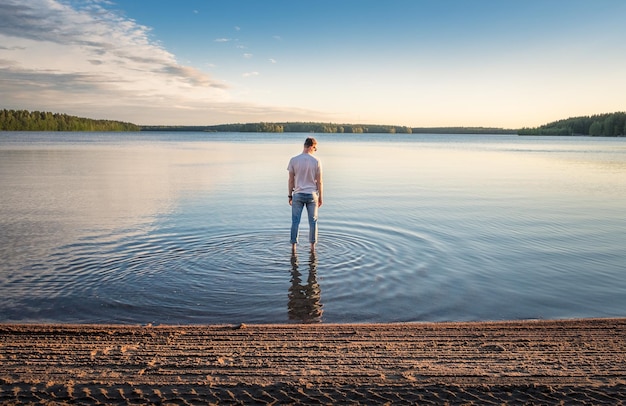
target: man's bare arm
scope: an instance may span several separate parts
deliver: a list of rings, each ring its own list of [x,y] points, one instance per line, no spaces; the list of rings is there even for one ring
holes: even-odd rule
[[[289,202],[291,205],[291,198],[293,191],[295,187],[295,175],[294,173],[290,171],[289,173],[288,184],[288,190]]]
[[[318,173],[316,180],[318,192],[318,207],[322,207],[323,185],[322,177],[321,173]]]

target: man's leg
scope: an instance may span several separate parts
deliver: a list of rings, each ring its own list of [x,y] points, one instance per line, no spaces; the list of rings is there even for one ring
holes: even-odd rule
[[[298,241],[299,226],[304,205],[304,202],[298,194],[294,194],[292,200],[292,221],[290,237],[290,241],[292,245],[292,250],[295,250],[295,247]]]
[[[317,233],[318,210],[317,198],[316,195],[313,195],[311,200],[308,200],[306,204],[307,208],[308,219],[309,225],[309,241],[311,245],[311,251],[315,251],[315,245],[317,241],[318,231]]]

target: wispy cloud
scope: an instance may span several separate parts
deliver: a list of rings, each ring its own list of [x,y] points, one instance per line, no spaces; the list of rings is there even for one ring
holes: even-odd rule
[[[15,46],[11,47],[7,47],[0,45],[0,50],[23,50],[26,48],[22,47],[17,47]]]
[[[201,100],[214,103],[227,100],[226,85],[198,69],[178,64],[175,57],[150,37],[150,29],[107,8],[107,2],[93,1],[80,8],[74,8],[67,4],[52,0],[3,0],[0,4],[0,70],[0,92],[3,96],[3,107],[37,109],[76,113],[89,107],[90,111],[98,111],[103,116],[133,121],[133,117],[128,115],[128,106],[135,105],[145,108],[159,104],[172,105]]]
[[[242,76],[247,78],[248,77],[259,76],[260,74],[259,72],[255,71],[251,72],[247,72],[242,75]]]
[[[170,65],[165,67],[164,65],[163,72],[171,74],[183,81],[195,86],[206,87],[212,87],[224,89],[228,87],[221,83],[216,82],[204,73],[192,67],[176,65]]]

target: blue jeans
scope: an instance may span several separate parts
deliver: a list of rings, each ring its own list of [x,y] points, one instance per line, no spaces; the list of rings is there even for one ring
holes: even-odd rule
[[[309,243],[315,243],[317,239],[318,200],[318,197],[316,193],[311,194],[307,193],[294,193],[292,200],[292,220],[290,240],[292,244],[296,244],[298,241],[299,226],[303,209],[306,205],[309,225]]]

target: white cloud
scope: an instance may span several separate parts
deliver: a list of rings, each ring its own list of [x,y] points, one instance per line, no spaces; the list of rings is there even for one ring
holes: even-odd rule
[[[278,63],[277,62],[275,59],[271,58],[269,60],[270,63],[274,64]]]
[[[253,56],[253,54],[249,53],[245,53],[244,52],[243,57],[247,59],[251,59]]]
[[[255,71],[251,72],[247,72],[242,75],[244,77],[248,77],[259,76],[260,74],[259,72]]]
[[[56,0],[0,0],[0,90],[3,108],[52,111],[94,118],[122,120],[142,124],[208,124],[259,119],[281,121],[293,116],[303,117],[306,111],[289,108],[278,108],[233,101],[232,89],[225,83],[196,68],[179,64],[174,56],[152,38],[150,29],[111,9],[108,1],[95,0],[83,3],[82,7]],[[245,77],[259,76],[259,72],[248,72]],[[321,117],[319,112],[308,112]],[[233,41],[225,38],[216,41]]]
[[[0,5],[2,20],[0,28],[0,92],[3,96],[3,107],[47,110],[94,116],[135,121],[128,113],[130,106],[139,106],[132,110],[147,109],[160,104],[165,106],[200,101],[215,103],[229,99],[224,83],[193,67],[180,65],[172,54],[150,38],[150,29],[107,9],[103,3],[91,2],[79,9],[53,0],[4,0]]]

